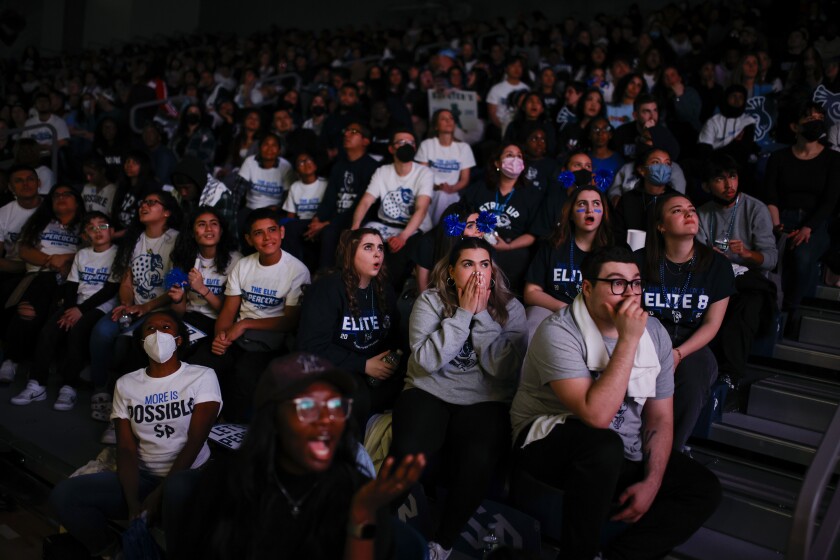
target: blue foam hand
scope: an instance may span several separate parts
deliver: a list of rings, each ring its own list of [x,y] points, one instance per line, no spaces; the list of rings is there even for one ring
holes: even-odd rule
[[[594,180],[596,188],[601,192],[605,192],[609,189],[613,182],[614,178],[614,174],[611,170],[605,169],[597,169],[594,174]]]
[[[189,283],[187,274],[178,267],[174,267],[166,274],[164,283],[167,290],[175,286],[180,286],[185,289]]]
[[[481,211],[476,221],[476,226],[479,232],[484,233],[491,233],[495,230],[497,223],[497,219],[494,213],[486,211]]]

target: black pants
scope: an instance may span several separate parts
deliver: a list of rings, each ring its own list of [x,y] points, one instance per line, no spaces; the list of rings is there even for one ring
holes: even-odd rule
[[[58,288],[56,273],[51,271],[38,273],[21,297],[18,306],[28,303],[33,308],[33,315],[29,317],[24,317],[17,311],[10,309],[13,314],[10,319],[7,329],[5,351],[7,359],[17,362],[27,360],[33,356],[39,332],[55,307],[55,298]]]
[[[451,469],[446,503],[440,519],[440,525],[434,540],[446,548],[451,548],[462,528],[483,500],[497,466],[509,448],[510,428],[508,404],[498,402],[487,402],[470,405],[452,405],[420,389],[410,389],[400,393],[393,411],[393,441],[390,454],[398,460],[408,454],[424,453],[428,459],[444,450]]]
[[[528,430],[524,429],[515,448],[516,463],[537,479],[564,491],[561,551],[557,558],[592,560],[600,550],[599,540],[602,525],[616,512],[617,499],[623,490],[644,478],[644,463],[625,460],[622,439],[613,430],[592,428],[573,418],[553,428],[547,437],[520,449]],[[664,557],[671,549],[688,539],[716,509],[721,495],[720,482],[708,469],[679,452],[672,452],[659,490],[647,513],[609,544],[603,552],[610,559],[651,559]]]
[[[718,368],[716,359],[708,346],[704,346],[695,352],[685,357],[679,364],[674,373],[674,427],[673,448],[677,451],[681,451],[689,437],[710,394],[711,387],[718,378]]]
[[[79,380],[79,375],[89,357],[90,335],[94,326],[105,314],[98,309],[92,309],[83,314],[73,327],[69,331],[65,330],[58,325],[58,321],[65,311],[61,309],[48,318],[38,337],[31,374],[31,378],[45,386],[48,377],[49,367],[52,360],[56,358],[61,384],[76,388]],[[64,352],[58,352],[63,347]]]

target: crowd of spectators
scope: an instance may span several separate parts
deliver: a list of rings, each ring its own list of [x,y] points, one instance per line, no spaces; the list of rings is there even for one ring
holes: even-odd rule
[[[743,407],[749,394],[741,379],[751,345],[785,314],[788,336],[796,336],[800,305],[820,284],[822,262],[838,261],[835,225],[840,187],[840,15],[818,2],[787,3],[783,20],[771,13],[776,2],[704,2],[643,13],[634,5],[619,13],[553,21],[537,12],[504,19],[309,31],[274,28],[248,36],[196,35],[46,57],[29,47],[19,59],[0,60],[0,301],[4,302],[2,382],[29,374],[15,406],[46,400],[51,358],[61,353],[56,411],[75,407],[83,369],[89,366],[91,418],[110,423],[102,441],[118,445],[117,474],[62,482],[52,498],[61,520],[95,555],[117,552],[103,519],[162,515],[172,556],[224,557],[236,549],[248,557],[293,549],[302,557],[385,557],[410,536],[381,518],[387,504],[404,497],[429,460],[450,487],[427,548],[434,559],[448,557],[462,527],[493,487],[494,477],[510,465],[566,492],[561,558],[659,557],[691,535],[715,508],[720,486],[709,472],[681,453],[716,381],[729,386],[728,410]],[[218,418],[251,425],[245,444],[230,463],[208,466],[207,433]],[[387,416],[392,444],[375,482],[364,482],[356,442]],[[600,526],[610,518],[633,525],[609,544],[599,545]],[[200,487],[202,526],[178,521]],[[430,102],[455,92],[475,102],[430,110]],[[333,495],[338,508],[317,524]],[[274,521],[289,530],[273,539]],[[475,109],[478,119],[464,121],[464,109]]]

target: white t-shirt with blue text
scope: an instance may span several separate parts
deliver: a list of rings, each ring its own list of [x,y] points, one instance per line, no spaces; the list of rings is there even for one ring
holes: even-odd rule
[[[327,179],[318,177],[313,183],[306,184],[301,181],[297,181],[290,186],[289,194],[283,206],[283,210],[294,213],[299,220],[309,220],[315,217],[327,186]]]
[[[240,296],[241,300],[238,319],[260,319],[284,316],[285,306],[298,306],[302,295],[302,286],[310,283],[310,273],[302,262],[287,252],[283,252],[280,261],[274,265],[264,266],[259,262],[259,254],[255,253],[239,260],[230,272],[225,290],[225,296]]]
[[[253,155],[246,158],[239,171],[239,176],[251,183],[251,187],[246,194],[246,208],[253,209],[282,204],[286,193],[286,178],[291,170],[291,164],[281,156],[276,167],[262,168]]]

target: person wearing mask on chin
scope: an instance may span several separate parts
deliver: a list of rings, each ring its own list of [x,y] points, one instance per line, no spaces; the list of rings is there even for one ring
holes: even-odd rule
[[[798,308],[803,298],[813,296],[818,282],[819,269],[817,264],[830,245],[828,223],[840,196],[840,154],[826,148],[819,140],[826,134],[826,110],[819,104],[809,102],[801,109],[796,123],[791,124],[791,128],[796,134],[796,143],[790,148],[774,152],[768,160],[765,189],[765,199],[776,231],[787,236],[785,255],[786,265],[783,273],[784,307],[789,313],[786,334],[797,335],[799,316]]]
[[[416,153],[416,141],[413,133],[404,128],[392,133],[388,150],[394,159],[393,163],[381,167],[374,173],[366,190],[353,214],[352,231],[360,228],[369,209],[377,200],[381,201],[375,220],[367,222],[364,226],[378,230],[389,247],[386,258],[395,288],[400,289],[409,271],[408,267],[416,238],[413,236],[419,231],[428,231],[431,227],[430,221],[426,219],[434,188],[434,175],[430,169],[413,161]]]

